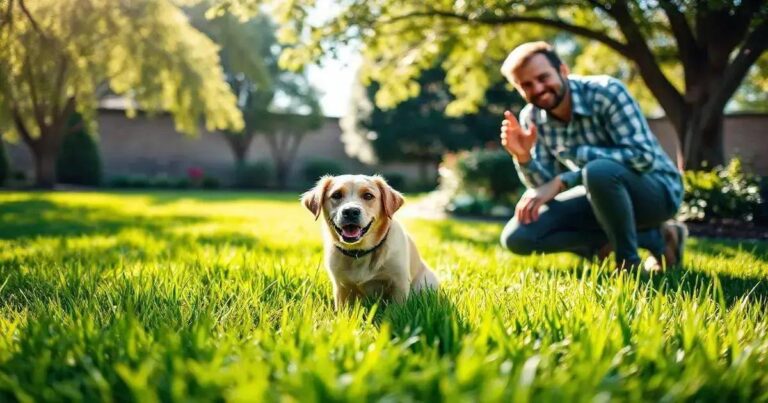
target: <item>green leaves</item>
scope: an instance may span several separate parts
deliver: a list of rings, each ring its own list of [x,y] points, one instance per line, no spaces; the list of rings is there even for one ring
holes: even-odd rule
[[[127,3],[116,3],[104,0],[66,1],[41,0],[25,3],[38,28],[22,16],[19,7],[13,8],[15,23],[4,25],[0,32],[0,115],[9,117],[15,110],[32,136],[37,138],[43,129],[58,122],[68,99],[74,99],[77,109],[91,122],[99,99],[109,90],[134,102],[134,107],[151,112],[171,112],[178,130],[189,133],[197,132],[201,118],[209,130],[242,127],[242,118],[235,105],[235,98],[224,81],[215,44],[190,26],[180,9],[171,2],[164,0],[145,0]],[[19,130],[18,125],[6,129]]]

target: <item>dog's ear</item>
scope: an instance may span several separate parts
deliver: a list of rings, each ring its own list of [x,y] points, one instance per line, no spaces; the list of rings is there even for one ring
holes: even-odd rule
[[[384,212],[388,218],[391,218],[396,211],[404,204],[404,198],[401,193],[391,187],[384,178],[378,175],[372,177],[379,189],[381,194],[382,204]]]
[[[301,200],[303,204],[315,217],[317,220],[322,210],[322,206],[325,200],[325,194],[333,180],[333,176],[326,175],[319,179],[315,187],[302,194]]]

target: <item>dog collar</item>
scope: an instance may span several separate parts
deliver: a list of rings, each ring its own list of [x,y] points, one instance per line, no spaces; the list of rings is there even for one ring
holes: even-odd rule
[[[383,238],[377,245],[372,248],[365,250],[348,250],[343,248],[336,244],[334,245],[340,252],[346,256],[351,257],[355,259],[362,257],[373,252],[382,246],[386,240],[389,232],[388,230]]]

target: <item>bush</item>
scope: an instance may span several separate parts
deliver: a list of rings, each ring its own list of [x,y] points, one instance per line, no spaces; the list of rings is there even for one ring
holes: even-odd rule
[[[761,201],[759,183],[758,178],[743,171],[741,161],[734,157],[726,167],[719,166],[710,171],[686,171],[684,177],[685,195],[680,215],[682,219],[692,221],[710,221],[716,219],[735,219],[747,221],[752,221]]]
[[[399,173],[391,172],[392,173],[387,173],[380,175],[385,178],[386,182],[393,188],[399,191],[405,191],[407,188],[407,183],[406,179],[404,175]]]
[[[163,174],[154,176],[138,175],[118,176],[111,178],[109,182],[109,187],[120,188],[148,188],[169,189],[167,188],[182,189],[188,188],[192,185],[189,180],[185,178],[173,177]]]
[[[218,179],[214,177],[211,177],[207,176],[203,178],[202,183],[201,185],[203,189],[216,189],[220,188],[220,183]]]
[[[63,141],[57,160],[57,181],[61,183],[90,186],[96,186],[100,184],[101,180],[101,162],[98,147],[93,137],[84,128],[80,128],[66,135]],[[82,118],[76,114],[70,118],[69,127],[78,125],[82,125]]]
[[[445,208],[452,213],[461,214],[511,216],[511,208],[525,189],[518,177],[512,158],[503,150],[474,150],[445,155],[439,171],[440,177],[439,193],[443,194]]]
[[[9,178],[10,170],[10,166],[6,151],[3,142],[0,138],[0,185],[3,185]]]
[[[340,175],[344,173],[344,167],[336,161],[327,159],[313,159],[304,164],[302,171],[303,178],[306,182],[313,183],[315,182],[324,175]]]
[[[272,186],[274,179],[274,171],[272,164],[266,161],[256,161],[258,162],[248,163],[236,166],[235,171],[235,186],[242,189],[266,188]]]
[[[513,160],[505,150],[478,150],[460,155],[458,161],[458,168],[466,187],[474,189],[488,195],[493,201],[501,201],[511,195],[517,194],[522,190],[523,186],[518,177]]]
[[[761,201],[758,206],[757,211],[754,218],[754,223],[761,225],[768,225],[768,176],[763,176],[760,181],[760,197]]]

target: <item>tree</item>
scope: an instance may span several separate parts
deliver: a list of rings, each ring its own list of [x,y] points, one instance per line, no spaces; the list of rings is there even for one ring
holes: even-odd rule
[[[295,87],[286,94],[294,101],[284,107],[282,112],[276,111],[247,111],[256,115],[269,116],[265,118],[257,118],[256,122],[260,122],[255,129],[264,136],[270,149],[274,165],[277,184],[280,188],[285,188],[301,143],[308,133],[321,127],[323,120],[322,111],[313,89],[303,76],[296,78]]]
[[[137,0],[127,1],[95,0],[0,0],[0,126],[11,136],[18,136],[31,150],[35,163],[35,184],[40,187],[53,187],[56,177],[56,156],[68,131],[67,120],[76,111],[82,115],[86,126],[93,127],[99,98],[110,91],[129,98],[136,107],[149,112],[169,111],[173,116],[178,130],[193,134],[198,130],[200,119],[204,118],[208,130],[241,127],[243,123],[235,98],[223,78],[215,44],[189,25],[181,10],[170,0]],[[136,111],[130,108],[129,116]]]
[[[57,182],[76,185],[96,186],[101,183],[102,166],[98,146],[94,137],[86,131],[86,127],[82,123],[82,118],[77,114],[73,114],[68,121],[68,126],[74,126],[78,128],[69,130],[63,141],[57,160]]]
[[[219,54],[227,82],[238,101],[238,108],[242,111],[255,108],[260,105],[266,108],[271,102],[275,93],[275,84],[273,79],[277,77],[279,70],[277,61],[278,53],[275,48],[277,44],[274,34],[275,26],[269,19],[263,16],[241,21],[230,13],[206,13],[210,6],[208,2],[186,9],[192,24],[220,46]],[[247,153],[255,134],[253,127],[253,115],[250,120],[244,115],[244,125],[241,130],[225,130],[220,132],[232,151],[237,168],[245,165]]]
[[[421,164],[420,180],[424,183],[428,182],[426,167],[439,163],[446,152],[482,146],[490,142],[498,144],[498,117],[506,109],[519,110],[523,105],[521,97],[509,89],[504,82],[498,81],[487,90],[485,95],[486,103],[476,112],[459,117],[447,116],[444,111],[453,98],[445,83],[445,71],[438,66],[424,71],[418,79],[419,91],[417,96],[402,102],[390,109],[382,109],[374,104],[373,99],[379,88],[378,83],[373,83],[357,93],[353,104],[368,106],[351,108],[349,116],[344,117],[342,137],[345,143],[359,144],[368,143],[371,151],[358,148],[354,155],[366,162],[412,161]]]
[[[278,17],[283,25],[282,40],[296,45],[284,52],[282,63],[294,68],[317,59],[340,43],[359,40],[364,56],[364,78],[381,82],[376,104],[386,108],[417,94],[416,77],[440,58],[445,57],[446,79],[457,99],[447,107],[452,114],[473,111],[482,101],[483,89],[490,85],[489,74],[498,75],[498,61],[521,39],[530,39],[532,29],[545,28],[551,33],[564,32],[601,43],[633,63],[644,83],[659,103],[676,130],[689,165],[695,167],[706,161],[717,164],[723,160],[723,110],[751,67],[768,46],[768,7],[764,0],[707,1],[703,0],[660,0],[656,2],[641,0],[573,0],[558,2],[535,0],[523,2],[487,0],[473,2],[397,0],[349,0],[333,17],[310,20],[305,18],[315,0],[299,0],[291,2],[275,2]],[[252,5],[260,0],[221,0],[220,7]],[[667,71],[679,71],[683,86],[676,86]]]
[[[243,130],[222,132],[233,152],[237,166],[244,166],[248,149],[255,135],[264,135],[273,160],[278,187],[284,187],[301,143],[306,133],[319,127],[322,123],[322,113],[316,93],[302,72],[294,72],[279,68],[278,59],[282,49],[275,37],[276,26],[268,17],[261,16],[241,22],[230,13],[213,13],[213,19],[193,18],[194,24],[222,46],[220,53],[227,80],[238,99],[238,106],[243,114],[245,124]],[[202,16],[198,9],[193,15]]]

